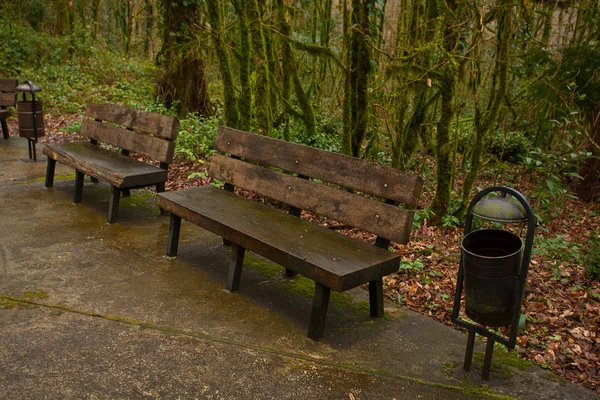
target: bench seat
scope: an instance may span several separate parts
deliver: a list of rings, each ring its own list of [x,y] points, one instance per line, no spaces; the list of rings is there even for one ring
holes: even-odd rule
[[[47,156],[60,163],[70,165],[84,174],[107,182],[116,188],[133,188],[153,185],[158,183],[165,182],[167,178],[167,171],[163,169],[136,160],[107,149],[101,148],[88,142],[74,142],[61,144],[47,144],[43,151]]]
[[[303,220],[275,209],[212,186],[203,186],[172,192],[160,193],[157,197],[157,203],[163,209],[179,216],[249,250],[250,250],[336,291],[344,291],[375,280],[398,270],[400,262],[400,255],[346,236],[327,228]]]

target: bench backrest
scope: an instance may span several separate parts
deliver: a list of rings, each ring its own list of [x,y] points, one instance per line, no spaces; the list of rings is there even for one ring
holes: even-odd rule
[[[141,111],[114,104],[87,104],[84,114],[85,117],[81,127],[80,134],[89,138],[95,142],[99,141],[113,145],[124,150],[127,155],[129,151],[142,155],[168,165],[173,159],[176,139],[178,132],[179,122],[176,118],[160,114]]]
[[[15,90],[18,83],[17,79],[0,79],[0,108],[10,107],[14,107],[16,103],[16,92]]]
[[[421,191],[422,181],[418,176],[360,159],[220,126],[214,147],[220,152],[230,154],[233,158],[215,153],[211,159],[209,176],[285,203],[293,207],[310,211],[399,243],[407,243],[412,225],[413,211],[398,207],[399,202],[409,206],[416,206]],[[348,189],[378,197],[381,201],[352,193]],[[275,167],[284,171],[283,173],[260,165]]]

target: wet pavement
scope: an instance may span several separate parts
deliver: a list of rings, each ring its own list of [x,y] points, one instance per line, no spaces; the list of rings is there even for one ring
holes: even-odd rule
[[[109,185],[85,182],[82,203],[74,205],[71,200],[75,171],[57,163],[54,189],[46,190],[43,185],[46,163],[38,145],[39,162],[28,162],[25,139],[0,140],[0,395],[1,399],[73,398],[334,399],[460,399],[468,398],[594,399],[598,396],[499,349],[495,352],[490,381],[480,380],[484,342],[478,342],[471,372],[462,371],[466,334],[387,302],[385,318],[370,319],[366,292],[361,289],[333,294],[323,339],[319,343],[306,338],[314,285],[304,277],[286,278],[283,269],[250,252],[244,266],[240,291],[232,295],[225,290],[229,250],[219,238],[191,224],[183,222],[178,258],[165,257],[169,217],[160,215],[151,190],[134,190],[131,197],[122,200],[118,224],[107,225]]]

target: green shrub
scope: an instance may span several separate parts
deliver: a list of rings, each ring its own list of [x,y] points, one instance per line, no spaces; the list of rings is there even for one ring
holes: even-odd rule
[[[507,132],[505,133],[497,131],[490,133],[486,139],[485,148],[487,153],[495,156],[501,160],[515,163],[520,161],[525,156],[531,148],[531,144],[530,140],[526,138],[522,132]]]
[[[180,127],[178,137],[176,143],[176,153],[188,160],[195,160],[199,158],[208,156],[213,151],[213,146],[220,123],[220,119],[216,117],[212,118],[205,118],[193,113],[189,113],[185,118],[180,120]]]

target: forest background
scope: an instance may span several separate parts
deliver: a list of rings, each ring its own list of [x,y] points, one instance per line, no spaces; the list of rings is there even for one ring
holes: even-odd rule
[[[399,272],[385,279],[386,297],[449,324],[464,215],[469,202],[478,190],[493,185],[508,185],[524,193],[534,207],[539,223],[532,266],[524,303],[527,322],[519,338],[518,354],[600,393],[600,237],[600,111],[600,0],[545,1],[533,0],[229,0],[0,0],[0,77],[30,80],[41,86],[49,134],[46,140],[74,140],[87,102],[110,102],[178,116],[182,123],[177,145],[177,161],[170,171],[170,189],[210,183],[204,168],[219,124],[339,152],[412,171],[425,178],[423,199],[415,217],[413,237],[410,246],[392,246],[405,257]],[[367,240],[374,239],[349,228],[345,233]]]

